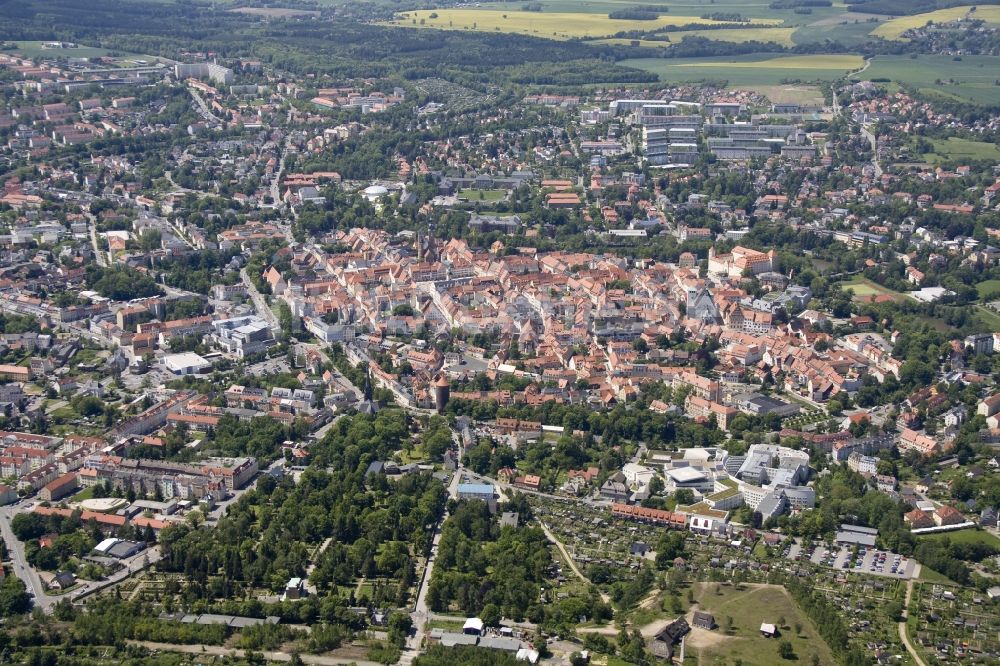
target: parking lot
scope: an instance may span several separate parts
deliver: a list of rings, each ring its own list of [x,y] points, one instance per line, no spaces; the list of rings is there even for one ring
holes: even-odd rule
[[[830,548],[824,545],[812,547],[807,544],[796,544],[788,549],[787,556],[791,559],[809,559],[813,564],[827,566],[839,571],[885,576],[905,580],[916,576],[916,563],[913,559],[875,548],[860,547],[856,554],[852,547],[836,546]]]

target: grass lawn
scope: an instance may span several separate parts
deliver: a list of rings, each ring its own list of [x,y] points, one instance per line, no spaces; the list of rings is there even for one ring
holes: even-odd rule
[[[853,292],[856,298],[865,298],[875,295],[891,295],[897,300],[907,298],[904,294],[884,287],[866,278],[858,276],[854,276],[851,280],[839,283],[843,290]]]
[[[742,56],[738,58],[724,57],[667,59],[647,58],[624,60],[619,64],[644,70],[657,74],[663,83],[710,80],[727,81],[730,87],[787,85],[789,81],[807,81],[832,80],[842,77],[849,71],[863,66],[863,58],[855,55],[822,55],[776,56],[766,54]]]
[[[598,38],[610,36],[622,31],[639,30],[650,30],[666,25],[717,24],[723,22],[700,18],[700,14],[684,15],[664,14],[651,21],[619,19],[609,19],[607,14],[572,12],[528,12],[520,10],[470,9],[442,9],[402,12],[391,23],[399,26],[474,31],[516,33],[554,39],[568,39],[582,37]],[[766,19],[751,19],[755,25],[774,25],[780,22]]]
[[[924,565],[921,565],[919,580],[921,580],[933,583],[949,584],[954,585],[955,583],[943,575],[935,571]]]
[[[477,190],[469,189],[460,191],[459,197],[466,199],[470,202],[482,201],[489,202],[495,202],[503,200],[507,195],[507,190]]]
[[[1000,280],[996,279],[991,279],[976,284],[976,288],[980,298],[982,298],[992,293],[996,293],[1000,292]]]
[[[94,498],[95,485],[82,490],[68,499],[67,501],[72,502],[78,502]]]
[[[797,607],[784,589],[779,586],[746,586],[740,591],[731,586],[719,586],[720,595],[715,593],[716,583],[703,583],[695,586],[695,598],[701,610],[712,613],[721,628],[729,617],[732,621],[732,628],[727,636],[720,627],[711,632],[698,629],[692,632],[687,641],[686,653],[697,658],[699,664],[725,663],[730,664],[739,658],[745,666],[769,666],[782,662],[777,653],[778,640],[761,637],[759,629],[762,622],[777,623],[783,616],[786,628],[780,629],[780,639],[791,643],[799,663],[809,664],[815,653],[823,664],[835,664],[834,657],[809,620]],[[801,623],[802,631],[797,636],[794,627]]]
[[[988,160],[993,162],[1000,160],[1000,147],[993,143],[970,140],[956,137],[950,137],[946,139],[930,139],[936,149],[930,156],[932,161]]]
[[[409,464],[427,460],[427,455],[422,446],[418,445],[411,448],[410,452],[408,454],[405,449],[400,451],[399,453],[402,464]]]
[[[18,47],[12,51],[27,58],[88,58],[108,55],[110,51],[106,49],[79,45],[77,48],[61,49],[46,49],[41,46],[46,42],[40,41],[16,41],[12,42]]]
[[[861,80],[879,79],[912,86],[922,93],[941,96],[957,100],[982,104],[1000,104],[1000,86],[996,86],[997,72],[1000,68],[1000,56],[966,56],[956,59],[951,56],[921,54],[914,58],[907,56],[875,56],[867,70],[851,77]]]
[[[976,315],[980,322],[986,327],[994,331],[1000,331],[1000,315],[988,308],[981,306],[976,306]]]
[[[941,541],[947,538],[951,543],[974,544],[984,544],[995,548],[1000,549],[1000,539],[983,530],[970,529],[961,530],[943,533],[926,535],[918,537],[919,540],[928,540]]]
[[[918,14],[898,17],[887,21],[870,33],[875,36],[891,40],[909,41],[901,36],[907,30],[924,26],[930,21],[937,23],[952,21],[965,17],[970,11],[974,9],[970,17],[984,21],[988,24],[1000,24],[1000,7],[994,6],[981,6],[965,5]]]

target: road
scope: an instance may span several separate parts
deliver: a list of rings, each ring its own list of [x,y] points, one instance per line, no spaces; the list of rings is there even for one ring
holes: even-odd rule
[[[98,241],[96,229],[97,229],[97,218],[87,212],[88,225],[91,241],[97,262],[99,267],[104,267],[108,265],[108,257],[101,249]]]
[[[276,206],[280,206],[282,202],[281,200],[280,183],[285,169],[287,148],[291,141],[290,135],[282,146],[278,166],[271,181],[270,188],[273,204]]]
[[[280,332],[281,328],[276,316],[267,304],[262,294],[256,288],[250,278],[245,268],[240,269],[240,276],[243,283],[246,287],[249,295],[254,305],[258,315],[269,323],[276,335]]]
[[[154,651],[169,652],[226,657],[246,658],[247,650],[238,649],[209,645],[185,645],[147,641],[128,640],[127,643],[141,646]],[[380,666],[377,662],[356,659],[307,654],[303,653],[299,655],[303,663],[324,666],[344,666],[352,664],[359,666]],[[261,653],[266,661],[291,662],[292,654],[278,651],[266,651]]]
[[[16,538],[11,528],[10,522],[13,517],[22,511],[23,507],[15,505],[0,508],[0,532],[7,546],[7,550],[13,565],[13,573],[25,583],[27,591],[34,596],[34,604],[45,612],[51,612],[52,607],[60,600],[60,596],[49,596],[45,593],[45,589],[37,573],[27,562],[25,556],[24,544]]]
[[[224,121],[213,114],[205,101],[197,90],[189,87],[188,90],[195,101],[200,115],[207,121],[212,121],[221,125],[225,125]]]
[[[902,618],[898,625],[899,635],[902,642],[905,647],[918,666],[927,666],[914,647],[909,640],[907,622],[908,612],[913,586],[913,578],[907,582],[906,592],[903,605]]]

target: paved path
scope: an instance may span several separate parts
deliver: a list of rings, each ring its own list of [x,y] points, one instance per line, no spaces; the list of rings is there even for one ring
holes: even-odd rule
[[[558,540],[545,523],[539,520],[539,524],[542,528],[546,536],[558,549],[576,576],[589,585],[593,584],[578,568],[574,560],[569,554],[562,543]],[[600,596],[605,603],[610,603],[610,597],[601,591]]]
[[[909,605],[913,587],[913,579],[909,579],[907,585],[902,614],[902,621],[899,622],[898,627],[900,639],[907,650],[918,666],[927,666],[917,651],[911,643],[908,634],[908,627],[907,622]]]
[[[230,656],[243,659],[246,655],[247,650],[208,645],[184,645],[146,641],[127,640],[128,644],[139,645],[151,650],[218,656]],[[306,654],[299,655],[304,663],[326,666],[340,666],[352,664],[359,666],[381,666],[376,662],[356,659]],[[265,651],[261,653],[267,661],[291,662],[291,654],[279,651]]]

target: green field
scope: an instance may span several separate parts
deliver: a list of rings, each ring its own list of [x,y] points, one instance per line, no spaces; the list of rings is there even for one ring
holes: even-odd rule
[[[926,535],[918,537],[921,540],[943,541],[946,537],[951,543],[974,544],[982,544],[994,547],[1000,550],[1000,539],[983,530],[969,528],[956,531]]]
[[[926,566],[921,565],[919,580],[941,584],[949,584],[954,585],[955,583],[945,576],[933,570]]]
[[[981,306],[976,306],[976,317],[982,324],[987,329],[995,332],[1000,330],[1000,315],[988,308]]]
[[[773,42],[786,46],[794,46],[792,35],[796,29],[791,27],[763,27],[750,27],[739,29],[723,29],[708,31],[691,31],[671,32],[665,33],[671,42],[641,40],[639,45],[647,47],[663,48],[682,41],[685,37],[692,36],[706,37],[716,41],[739,43],[750,41]],[[599,43],[630,44],[632,40],[617,38],[613,39],[599,40]]]
[[[993,162],[1000,161],[1000,147],[993,143],[976,141],[955,137],[950,137],[946,139],[931,139],[935,149],[933,153],[927,156],[932,161],[988,160]]]
[[[106,49],[81,45],[76,48],[64,49],[46,49],[41,46],[46,42],[38,41],[15,41],[16,48],[12,52],[28,58],[49,58],[53,59],[62,58],[88,58],[105,56],[112,52]]]
[[[1000,7],[994,6],[978,6],[966,5],[907,16],[901,16],[888,21],[872,31],[872,35],[891,40],[903,40],[903,33],[911,29],[921,27],[930,22],[939,23],[957,20],[967,16],[971,18],[982,20],[991,25],[1000,24]]]
[[[866,298],[875,295],[889,295],[893,296],[895,300],[901,300],[909,297],[904,294],[884,287],[864,277],[856,276],[849,281],[841,282],[839,286],[844,290],[853,292],[855,298]]]
[[[400,26],[473,31],[515,33],[555,39],[588,38],[608,37],[622,31],[639,30],[651,30],[661,26],[693,24],[717,24],[722,22],[701,18],[697,15],[685,15],[664,14],[655,20],[645,21],[639,20],[611,19],[605,14],[574,12],[529,12],[518,10],[436,9],[402,12],[393,23]],[[755,24],[774,25],[780,22],[764,19],[752,19]]]
[[[957,60],[951,56],[923,55],[913,58],[906,56],[879,56],[874,57],[868,69],[851,77],[861,80],[884,79],[914,87],[922,93],[942,96],[951,99],[982,104],[1000,104],[1000,87],[995,82],[1000,79],[1000,56],[964,56]]]
[[[461,190],[458,194],[459,198],[467,199],[471,203],[481,201],[491,203],[503,200],[507,195],[507,190],[482,190],[469,189]]]
[[[983,298],[992,293],[1000,293],[1000,280],[994,279],[986,280],[976,284],[976,288],[980,298]]]
[[[818,41],[830,40],[849,46],[859,45],[869,40],[873,29],[879,27],[879,22],[885,19],[858,13],[846,12],[830,16],[819,18],[797,29],[793,35],[793,41],[797,44],[805,44]]]
[[[607,15],[611,11],[648,5],[655,7],[669,6],[669,13],[663,16],[700,16],[707,13],[737,13],[749,18],[779,19],[790,25],[802,25],[843,13],[847,7],[839,2],[834,2],[835,6],[813,8],[813,13],[806,15],[795,14],[792,9],[778,10],[769,8],[768,2],[756,0],[675,0],[537,0],[541,5],[544,12],[572,12]],[[522,10],[525,0],[515,0],[508,2],[483,4],[491,10]]]
[[[726,80],[731,87],[752,86],[775,86],[790,81],[818,81],[833,80],[843,76],[849,71],[863,66],[862,56],[846,55],[824,55],[776,56],[764,54],[743,56],[738,58],[725,57],[672,59],[647,58],[624,60],[620,64],[645,70],[657,74],[663,83],[708,80]]]
[[[788,640],[792,645],[799,664],[810,664],[814,653],[822,664],[834,664],[835,659],[806,616],[802,614],[784,589],[777,586],[747,586],[740,591],[730,586],[719,586],[720,595],[715,593],[716,584],[708,583],[696,586],[695,597],[700,610],[712,613],[720,627],[727,616],[732,618],[733,628],[728,636],[720,628],[707,632],[700,630],[688,637],[685,651],[687,656],[696,656],[698,664],[735,663],[738,658],[746,666],[771,666],[777,663],[786,663],[777,656],[778,640],[761,637],[759,629],[762,622],[778,623],[779,618],[784,617],[786,627],[780,630],[780,640]],[[797,636],[793,627],[800,623],[803,631]]]

